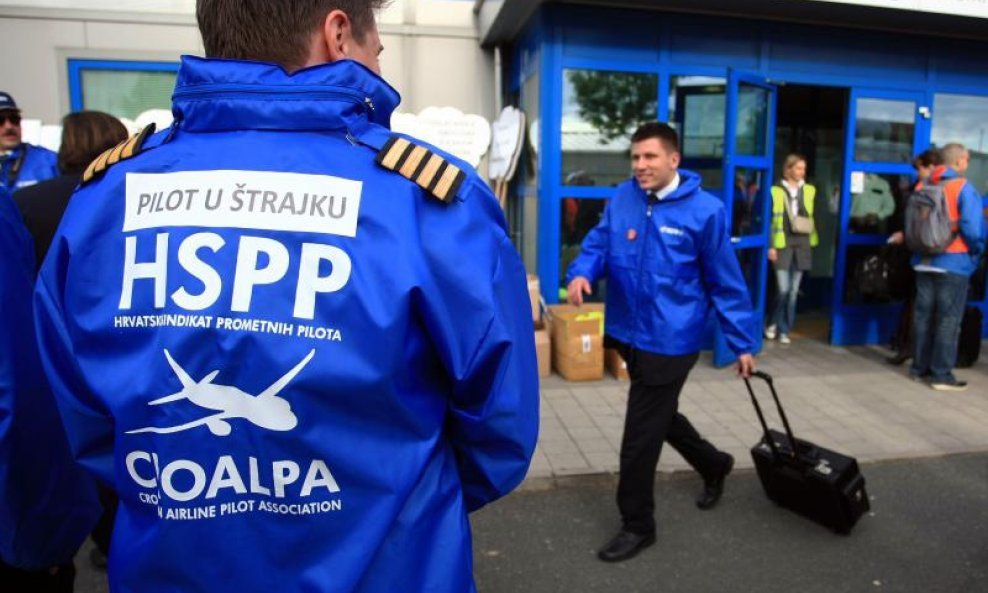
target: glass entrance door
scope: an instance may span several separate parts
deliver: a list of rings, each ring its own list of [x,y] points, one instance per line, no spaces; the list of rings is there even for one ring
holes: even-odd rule
[[[762,76],[731,70],[729,74],[727,87],[723,171],[723,196],[727,212],[731,220],[732,242],[746,280],[755,314],[750,331],[756,342],[756,353],[762,349],[762,331],[765,309],[765,290],[767,269],[768,223],[770,219],[770,192],[773,176],[773,166],[777,89]],[[728,347],[719,323],[716,323],[714,346],[714,364],[721,367],[730,363],[737,357]]]
[[[930,112],[923,93],[859,89],[851,90],[845,146],[845,170],[840,195],[840,218],[835,270],[831,343],[841,345],[879,343],[891,336],[902,304],[893,302],[886,296],[870,294],[859,281],[859,270],[866,259],[880,251],[894,231],[901,230],[905,201],[914,182],[913,156],[921,150],[921,139],[929,138]]]

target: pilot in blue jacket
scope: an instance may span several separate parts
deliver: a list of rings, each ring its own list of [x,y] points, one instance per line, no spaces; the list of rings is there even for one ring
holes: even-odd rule
[[[199,0],[197,14],[208,59],[183,57],[174,94],[175,124],[158,134],[143,132],[101,156],[87,170],[42,269],[35,300],[42,354],[78,462],[115,485],[120,501],[108,570],[113,593],[182,591],[313,592],[475,591],[468,514],[512,490],[526,474],[538,430],[538,377],[525,274],[497,201],[470,167],[429,146],[390,133],[386,126],[400,97],[377,75],[380,43],[373,15],[380,2],[350,3],[348,12],[301,0]]]
[[[631,383],[620,457],[620,476],[617,499],[623,523],[620,532],[598,552],[599,559],[611,562],[627,560],[655,541],[653,480],[663,441],[667,440],[704,478],[704,490],[696,504],[702,509],[714,508],[723,491],[724,481],[733,466],[733,457],[705,441],[678,408],[678,397],[702,346],[705,322],[712,304],[729,346],[738,355],[737,372],[746,377],[754,370],[752,329],[754,322],[749,296],[729,235],[731,227],[721,201],[701,189],[698,174],[678,168],[680,157],[677,133],[665,123],[643,124],[632,136],[632,166],[635,178],[618,186],[599,223],[584,239],[579,257],[573,261],[567,273],[569,302],[579,306],[595,280],[607,277],[605,333],[627,362]]]
[[[5,92],[0,92],[0,148],[3,154],[0,164],[0,187],[12,193],[17,190],[58,176],[59,172],[57,154],[51,150],[22,141],[21,118],[21,111],[11,95]]]
[[[35,275],[34,252],[30,236],[13,201],[4,189],[0,189],[0,339],[0,582],[4,591],[72,590],[72,558],[95,522],[100,510],[93,479],[74,463],[53,398],[43,374],[34,337],[31,309],[31,297]]]

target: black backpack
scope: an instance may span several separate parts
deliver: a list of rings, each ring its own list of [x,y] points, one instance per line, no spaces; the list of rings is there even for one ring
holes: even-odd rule
[[[870,300],[890,300],[891,296],[892,273],[888,258],[880,252],[867,256],[858,262],[855,272],[855,279],[859,293]]]

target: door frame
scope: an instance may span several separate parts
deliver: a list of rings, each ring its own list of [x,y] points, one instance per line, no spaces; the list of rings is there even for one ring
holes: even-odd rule
[[[859,247],[879,247],[887,243],[887,234],[858,234],[849,232],[850,216],[852,203],[851,180],[855,173],[867,173],[913,175],[912,156],[920,152],[930,137],[931,115],[928,92],[921,90],[914,91],[859,87],[850,87],[845,132],[844,170],[842,176],[836,257],[834,269],[830,340],[831,345],[871,344],[879,342],[893,330],[903,303],[857,304],[845,304],[844,295],[851,271],[847,269],[849,249]],[[902,163],[857,161],[855,151],[855,136],[857,123],[858,103],[859,99],[880,99],[915,102],[913,143],[909,161]]]
[[[729,219],[733,216],[735,177],[736,169],[743,168],[764,171],[764,180],[761,187],[762,227],[754,233],[731,237],[731,242],[736,252],[752,250],[755,254],[757,263],[753,280],[758,292],[752,300],[753,316],[749,329],[755,344],[753,354],[760,353],[763,345],[762,328],[764,324],[766,283],[768,264],[767,258],[771,205],[771,189],[773,178],[775,136],[776,132],[777,86],[765,76],[755,73],[729,69],[726,90],[726,103],[723,172],[723,202]],[[759,155],[746,155],[738,154],[737,140],[738,110],[740,106],[739,91],[742,84],[767,91],[765,140],[764,151]],[[720,323],[716,323],[713,350],[713,361],[715,366],[726,366],[735,360],[737,356],[728,346]]]

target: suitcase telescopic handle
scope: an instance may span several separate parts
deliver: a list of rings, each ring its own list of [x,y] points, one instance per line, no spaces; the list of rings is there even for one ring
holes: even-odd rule
[[[786,415],[775,388],[772,376],[766,372],[760,371],[754,371],[751,376],[757,377],[765,381],[768,385],[791,445],[792,457],[798,460],[799,454],[797,444]],[[781,456],[775,443],[771,437],[767,423],[760,405],[752,387],[749,378],[746,377],[744,380],[752,402],[763,429],[765,440],[772,452],[775,459],[780,460]]]

